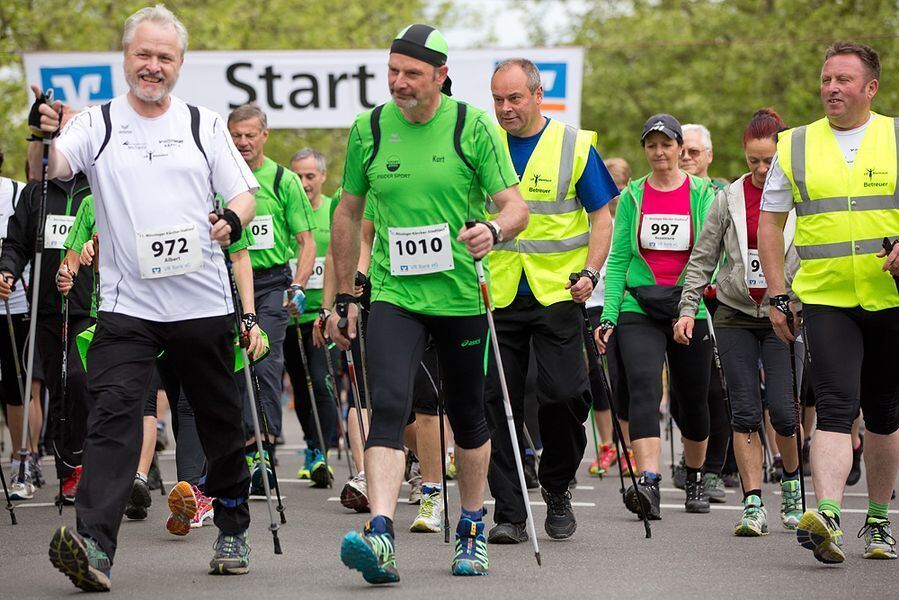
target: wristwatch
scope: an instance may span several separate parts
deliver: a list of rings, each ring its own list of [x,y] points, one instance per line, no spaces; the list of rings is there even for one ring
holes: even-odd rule
[[[257,325],[258,321],[256,314],[248,312],[243,314],[242,319],[246,332],[249,332],[253,327]]]
[[[501,226],[495,221],[486,221],[485,224],[489,228],[490,228],[493,235],[494,240],[494,244],[504,242],[503,232]]]
[[[585,268],[578,274],[581,276],[586,277],[590,279],[594,288],[596,287],[599,281],[600,274],[597,270],[589,266],[585,266]]]

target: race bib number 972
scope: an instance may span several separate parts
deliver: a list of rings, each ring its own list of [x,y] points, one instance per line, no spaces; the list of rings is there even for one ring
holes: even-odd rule
[[[753,289],[767,289],[767,283],[766,278],[761,266],[759,251],[756,249],[748,249],[748,259],[746,267],[746,275],[748,288]]]
[[[389,228],[390,266],[391,274],[395,276],[422,275],[455,269],[452,253],[448,223],[443,224],[418,227]]]
[[[200,270],[204,266],[198,230],[193,224],[175,226],[156,231],[138,232],[136,236],[137,251],[141,278],[151,279],[184,274]]]
[[[645,214],[643,218],[640,233],[640,246],[645,249],[671,251],[682,251],[690,249],[690,215],[656,214]]]

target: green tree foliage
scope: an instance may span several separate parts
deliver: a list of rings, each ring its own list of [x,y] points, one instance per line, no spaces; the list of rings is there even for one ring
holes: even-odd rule
[[[587,46],[583,96],[582,125],[599,131],[599,148],[604,157],[623,156],[630,161],[636,175],[649,170],[638,141],[644,121],[654,113],[669,112],[683,122],[704,123],[712,133],[715,154],[710,175],[733,178],[747,170],[741,147],[742,131],[757,108],[773,106],[790,126],[811,122],[824,115],[819,99],[819,76],[825,48],[834,40],[851,40],[869,44],[879,51],[883,65],[880,91],[874,101],[874,110],[891,116],[899,112],[899,83],[896,79],[896,59],[899,48],[899,3],[892,0],[635,0],[628,3],[616,0],[594,0],[570,3],[582,9],[574,30],[547,41]]]
[[[438,22],[447,14],[447,5],[423,0],[357,0],[342,2],[319,0],[267,0],[263,2],[247,2],[243,0],[171,0],[165,3],[185,23],[190,35],[189,50],[269,49],[273,50],[386,48],[403,25],[429,18]],[[29,100],[22,74],[21,53],[41,51],[120,51],[123,22],[128,16],[141,7],[152,4],[155,0],[2,0],[0,4],[0,144],[6,155],[3,174],[22,179],[27,132],[24,109]],[[280,162],[287,163],[295,151],[305,146],[313,146],[330,159],[329,179],[325,186],[326,193],[337,187],[342,172],[347,130],[335,129],[308,129],[304,130],[272,130],[265,153]]]

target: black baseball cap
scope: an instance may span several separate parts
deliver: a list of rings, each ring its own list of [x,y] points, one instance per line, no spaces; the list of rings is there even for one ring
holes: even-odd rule
[[[662,113],[654,115],[647,120],[644,126],[641,138],[641,143],[644,142],[647,136],[654,131],[658,131],[663,133],[671,139],[677,140],[681,145],[683,142],[682,129],[679,121],[671,115]]]

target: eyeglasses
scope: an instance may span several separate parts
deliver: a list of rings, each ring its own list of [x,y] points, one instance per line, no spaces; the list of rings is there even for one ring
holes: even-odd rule
[[[700,157],[704,153],[708,151],[704,148],[686,148],[684,152],[694,159]]]

